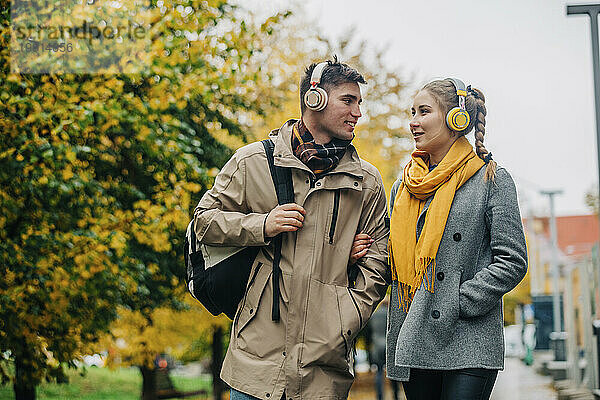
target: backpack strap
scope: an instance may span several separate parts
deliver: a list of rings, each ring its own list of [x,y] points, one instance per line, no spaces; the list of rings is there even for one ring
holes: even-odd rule
[[[266,153],[269,166],[277,194],[278,202],[280,205],[294,202],[294,196],[292,179],[291,174],[291,169],[274,165],[274,144],[272,140],[268,139],[262,141]]]
[[[266,153],[270,171],[277,195],[279,205],[290,203],[294,202],[293,184],[291,174],[291,169],[277,166],[274,163],[274,144],[272,140],[268,139],[262,141]],[[280,295],[279,282],[280,270],[279,266],[281,258],[282,234],[278,234],[273,240],[274,250],[274,256],[272,274],[273,293],[272,316],[272,321],[280,321],[280,316],[279,301]]]

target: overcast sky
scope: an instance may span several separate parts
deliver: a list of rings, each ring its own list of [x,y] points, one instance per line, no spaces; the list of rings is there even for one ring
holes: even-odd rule
[[[590,213],[584,203],[584,193],[598,183],[598,176],[590,29],[589,16],[566,16],[566,4],[575,4],[557,0],[434,0],[428,1],[382,0],[364,1],[344,0],[305,0],[302,6],[318,31],[334,39],[354,24],[359,34],[375,45],[389,48],[387,56],[391,67],[397,68],[414,79],[415,88],[435,77],[455,76],[484,91],[488,112],[485,143],[501,166],[506,167],[515,179],[519,193],[522,211],[526,216],[531,208],[538,214],[548,211],[548,199],[538,194],[538,190],[561,189],[565,192],[556,199],[557,216]],[[244,6],[267,15],[286,6],[286,1],[243,0]],[[579,0],[576,4],[593,3]]]

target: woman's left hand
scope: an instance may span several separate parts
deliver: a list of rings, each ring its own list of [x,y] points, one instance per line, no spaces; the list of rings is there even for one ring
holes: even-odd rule
[[[354,240],[350,254],[349,264],[351,265],[355,264],[358,260],[366,254],[371,245],[374,241],[369,235],[364,233],[360,233],[355,236]]]

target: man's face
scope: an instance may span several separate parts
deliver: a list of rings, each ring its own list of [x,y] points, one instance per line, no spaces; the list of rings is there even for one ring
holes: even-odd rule
[[[334,138],[349,140],[353,139],[355,126],[358,120],[362,115],[360,110],[360,106],[362,99],[360,89],[358,83],[350,82],[329,88],[328,93],[329,100],[327,106],[322,112],[315,112],[316,132],[312,132],[316,142],[322,144],[327,143]]]

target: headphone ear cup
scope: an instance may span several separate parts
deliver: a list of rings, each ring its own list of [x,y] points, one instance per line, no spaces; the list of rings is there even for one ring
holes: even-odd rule
[[[305,105],[310,109],[317,112],[323,110],[327,105],[328,101],[328,97],[327,92],[323,89],[319,87],[315,87],[310,89],[305,93],[304,100]]]
[[[468,113],[464,110],[458,107],[454,107],[454,108],[450,110],[447,114],[446,118],[446,122],[449,129],[460,132],[466,129],[469,125],[470,121],[470,117]]]

